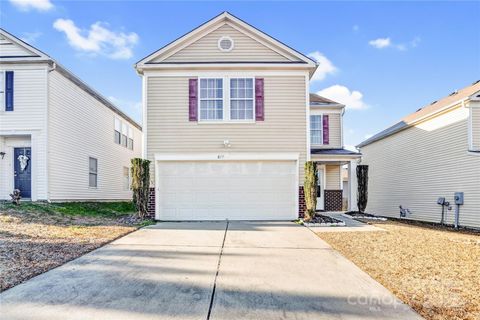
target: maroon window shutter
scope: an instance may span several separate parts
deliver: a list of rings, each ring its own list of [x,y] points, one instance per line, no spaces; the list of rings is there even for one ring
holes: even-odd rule
[[[189,121],[197,121],[198,119],[197,111],[198,109],[198,98],[197,94],[198,90],[198,79],[189,79]]]
[[[256,121],[264,121],[264,79],[262,78],[256,78],[255,81],[255,108],[256,112],[255,113],[255,117]]]
[[[323,115],[323,143],[324,145],[328,145],[329,143],[329,116],[327,115]]]

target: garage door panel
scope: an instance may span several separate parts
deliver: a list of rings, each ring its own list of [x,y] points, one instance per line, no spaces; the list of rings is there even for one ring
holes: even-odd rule
[[[164,220],[221,220],[225,219],[240,220],[278,220],[295,218],[296,212],[296,190],[297,186],[296,161],[192,161],[166,162],[158,161],[157,166],[158,178],[157,185],[158,191],[157,218]]]

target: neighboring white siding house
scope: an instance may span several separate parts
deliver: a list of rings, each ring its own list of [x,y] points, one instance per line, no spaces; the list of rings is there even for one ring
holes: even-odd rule
[[[0,29],[0,103],[0,200],[10,198],[9,194],[16,188],[21,189],[24,198],[35,200],[60,201],[83,200],[119,200],[131,198],[131,193],[126,186],[129,178],[125,176],[126,168],[130,168],[130,158],[141,157],[142,139],[141,127],[101,96],[42,52],[19,40],[5,31]],[[26,156],[26,166],[22,168],[19,157]],[[115,124],[120,124],[120,139],[115,131]]]
[[[454,192],[464,192],[464,204],[460,206],[459,225],[480,228],[480,145],[476,143],[480,138],[480,106],[479,102],[480,82],[476,82],[470,86],[456,92],[406,117],[396,125],[372,137],[359,145],[363,156],[362,163],[369,165],[369,197],[367,211],[378,215],[399,217],[399,206],[410,210],[411,214],[406,218],[441,223],[442,207],[436,203],[439,197],[445,197],[453,209],[446,211],[444,223],[453,224],[455,207]]]
[[[245,219],[264,220],[295,219],[299,212],[299,197],[302,193],[304,165],[310,156],[308,124],[309,114],[309,80],[316,68],[315,62],[228,13],[223,13],[137,63],[136,69],[143,79],[143,86],[145,137],[144,156],[152,162],[152,170],[155,174],[155,207],[151,206],[151,213],[161,220]]]

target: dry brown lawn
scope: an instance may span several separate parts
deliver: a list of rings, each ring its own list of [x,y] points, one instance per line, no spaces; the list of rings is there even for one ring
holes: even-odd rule
[[[480,319],[480,235],[473,233],[462,233],[433,227],[408,224],[399,222],[388,221],[373,224],[386,230],[385,232],[359,232],[317,233],[320,237],[391,291],[398,297],[427,319]]]
[[[47,271],[103,245],[138,228],[139,227],[119,222],[118,217],[110,217],[66,215],[29,209],[25,211],[4,207],[0,209],[0,292],[12,287],[39,274]]]

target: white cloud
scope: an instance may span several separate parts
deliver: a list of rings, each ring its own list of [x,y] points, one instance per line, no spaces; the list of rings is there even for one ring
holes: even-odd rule
[[[91,25],[89,30],[85,30],[78,28],[72,20],[66,19],[57,19],[52,26],[57,30],[65,33],[70,45],[76,50],[88,53],[103,55],[113,59],[127,59],[133,56],[132,48],[137,44],[139,38],[137,34],[132,32],[131,33],[117,32],[107,29],[108,24],[103,22],[97,22]]]
[[[321,53],[317,51],[310,53],[307,56],[313,59],[318,62],[318,67],[316,71],[312,77],[310,81],[317,81],[325,79],[326,76],[330,74],[334,74],[337,70],[337,69],[334,65],[326,56]]]
[[[370,45],[378,49],[382,49],[390,47],[396,49],[400,51],[407,51],[408,49],[417,47],[421,41],[421,37],[415,37],[413,40],[406,44],[404,43],[395,43],[388,37],[384,38],[379,38],[368,42],[369,44]]]
[[[391,46],[391,42],[390,38],[380,38],[373,40],[369,41],[369,45],[370,45],[378,49],[382,49]]]
[[[319,91],[318,90],[317,94],[343,104],[349,109],[354,109],[361,110],[369,108],[369,105],[363,101],[363,94],[359,91],[354,90],[352,91],[348,88],[344,86],[338,85],[334,85]]]
[[[354,25],[352,28],[352,29],[354,32],[358,32],[360,28],[358,25]]]
[[[39,38],[42,34],[43,33],[36,31],[38,32],[24,32],[22,37],[20,39],[25,42],[31,44],[35,42],[37,38]]]
[[[51,0],[10,0],[11,4],[12,4],[20,10],[23,11],[29,11],[30,9],[34,9],[40,11],[46,11],[50,10],[54,8],[54,5],[49,1]]]

